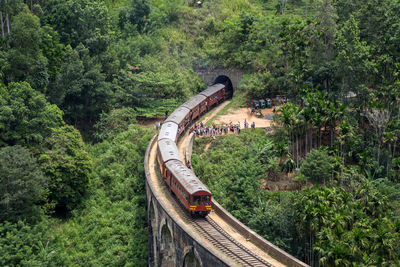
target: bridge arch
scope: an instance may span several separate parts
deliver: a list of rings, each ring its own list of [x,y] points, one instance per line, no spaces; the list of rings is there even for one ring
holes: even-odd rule
[[[149,220],[151,223],[151,227],[154,229],[158,229],[156,228],[157,222],[157,217],[154,206],[153,201],[153,200],[148,201],[150,202],[149,209]]]
[[[148,221],[149,233],[151,233],[151,236],[149,236],[149,239],[152,238],[152,242],[149,242],[149,259],[150,265],[158,266],[157,265],[157,258],[154,257],[154,255],[157,255],[157,250],[155,245],[153,244],[157,244],[156,240],[157,234],[157,216],[155,211],[154,204],[152,199],[150,199],[149,202],[150,203],[148,209]]]
[[[174,245],[172,232],[165,219],[164,219],[160,229],[160,262],[160,266],[165,267],[172,267],[176,266],[176,260],[175,247]]]
[[[201,261],[201,258],[192,246],[188,247],[187,246],[184,250],[184,254],[183,267],[203,267],[203,265]]]

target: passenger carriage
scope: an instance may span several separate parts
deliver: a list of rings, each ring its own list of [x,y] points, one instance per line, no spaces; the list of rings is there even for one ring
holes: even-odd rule
[[[200,93],[200,95],[202,95],[206,97],[207,107],[209,108],[215,104],[224,101],[225,97],[225,85],[221,84],[216,84],[209,87],[205,90]]]
[[[167,122],[173,122],[177,124],[178,126],[178,137],[186,128],[186,127],[190,122],[190,111],[188,108],[181,106],[180,106],[164,121]]]
[[[189,117],[190,121],[192,121],[194,120],[203,113],[206,112],[207,108],[207,106],[206,97],[203,95],[196,95],[180,106],[182,106],[187,108],[190,110]]]
[[[161,174],[170,189],[176,196],[181,203],[192,215],[197,214],[205,217],[211,210],[212,206],[212,197],[211,193],[201,181],[196,176],[193,171],[184,164],[177,147],[176,143],[178,138],[185,130],[191,122],[197,118],[203,113],[209,110],[210,107],[225,100],[225,85],[221,84],[215,84],[192,98],[176,109],[165,121],[162,126],[158,137],[157,160],[160,167]]]
[[[159,164],[161,173],[164,178],[167,176],[165,176],[166,170],[166,163],[172,160],[178,160],[182,162],[182,159],[177,148],[176,143],[171,140],[167,139],[163,139],[158,141],[157,154],[157,160]]]
[[[168,185],[182,204],[192,215],[197,214],[197,215],[206,216],[211,211],[212,203],[212,196],[210,191],[206,187],[196,176],[193,171],[184,165],[181,161],[177,160],[171,160],[166,163],[166,181]]]
[[[160,132],[158,136],[158,141],[162,140],[163,139],[167,139],[171,140],[176,143],[178,136],[178,124],[177,124],[174,122],[166,122],[162,124]]]

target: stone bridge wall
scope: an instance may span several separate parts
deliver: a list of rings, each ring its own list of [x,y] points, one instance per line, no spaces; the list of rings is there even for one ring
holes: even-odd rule
[[[185,266],[195,267],[218,266],[235,266],[237,263],[222,253],[201,240],[198,235],[193,229],[170,215],[166,207],[165,199],[155,195],[154,185],[150,179],[149,162],[150,149],[155,145],[157,135],[155,135],[149,144],[145,156],[144,163],[146,178],[147,212],[148,217],[149,239],[149,266]],[[272,244],[255,233],[240,222],[224,209],[215,201],[213,209],[217,213],[228,223],[240,233],[246,236],[261,248],[266,250],[275,258],[288,266],[303,267],[307,267],[307,265]],[[192,135],[186,148],[185,153],[185,158],[190,160],[193,146],[194,136]]]
[[[171,217],[167,210],[163,199],[154,194],[154,185],[151,181],[149,167],[149,154],[151,148],[157,140],[155,135],[149,145],[146,152],[144,163],[146,178],[147,211],[148,217],[149,239],[149,266],[168,266],[172,267],[179,266],[202,267],[213,266],[233,266],[237,264],[220,252],[202,241],[194,231],[185,224],[175,218]]]

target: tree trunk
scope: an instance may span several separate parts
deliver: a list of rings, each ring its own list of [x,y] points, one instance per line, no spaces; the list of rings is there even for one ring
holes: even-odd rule
[[[295,134],[291,133],[291,139],[292,153],[292,157],[294,161],[295,158],[295,148],[294,139],[294,135]]]
[[[297,136],[296,149],[296,168],[300,167],[299,166],[298,162],[299,164],[299,134],[295,135]]]
[[[2,4],[2,0],[0,0],[0,16],[1,32],[1,38],[4,39],[5,39],[4,26],[3,16],[2,13],[1,8]]]
[[[321,146],[322,140],[321,126],[319,126],[319,146]]]
[[[7,35],[11,34],[10,33],[10,29],[9,16],[7,8],[6,9],[5,13],[6,15],[6,19],[7,31]],[[5,4],[7,7],[8,3],[8,0],[5,0]]]
[[[392,157],[393,159],[395,156],[396,147],[397,143],[397,141],[396,139],[393,146]]]
[[[389,167],[391,164],[393,159],[391,155],[390,157],[391,158],[387,160],[386,165],[386,173],[388,174],[385,176],[389,178]],[[391,146],[389,142],[388,146],[389,154],[392,155]]]
[[[305,136],[305,149],[304,153],[305,152],[304,154],[306,155],[308,151],[307,152],[308,146],[307,148],[308,142],[308,133],[307,135],[308,131],[308,126],[306,123]]]

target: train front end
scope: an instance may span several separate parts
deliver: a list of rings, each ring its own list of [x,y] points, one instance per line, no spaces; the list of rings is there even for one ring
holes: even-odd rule
[[[198,191],[192,195],[190,200],[190,204],[189,209],[191,214],[194,215],[206,216],[210,213],[212,206],[212,196],[210,192],[208,191]]]

